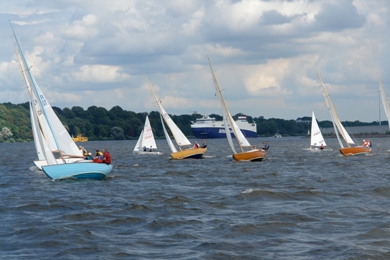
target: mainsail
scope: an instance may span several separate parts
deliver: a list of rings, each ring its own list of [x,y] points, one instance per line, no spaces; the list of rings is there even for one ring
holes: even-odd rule
[[[240,147],[241,151],[244,152],[243,147],[249,147],[251,146],[231,116],[228,109],[225,101],[222,94],[218,81],[216,77],[210,61],[210,59],[208,59],[210,68],[212,73],[212,76],[216,92],[220,100],[221,105],[222,107],[223,115],[223,119],[225,127],[226,135],[230,146],[233,152],[233,153],[237,153],[235,150],[233,142],[230,134],[229,125],[230,124],[231,127]],[[230,123],[228,125],[227,122],[229,122]]]
[[[331,117],[337,138],[341,148],[344,148],[343,144],[340,139],[339,134],[339,132],[347,144],[348,148],[351,144],[355,144],[341,123],[337,115],[329,96],[317,69],[316,68],[316,72],[322,87],[322,92],[324,99],[325,97],[325,102],[330,112]]]

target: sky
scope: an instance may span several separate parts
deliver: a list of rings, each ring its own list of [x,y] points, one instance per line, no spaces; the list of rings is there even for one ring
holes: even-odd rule
[[[108,1],[64,0],[51,1],[37,0],[5,0],[0,7],[0,102],[23,103],[28,101],[28,95],[15,52],[15,40],[9,23],[11,19],[35,79],[51,104],[61,108],[79,106],[86,109],[90,106],[104,107],[108,110],[115,106],[138,113],[159,111],[143,75],[146,75],[166,111],[174,115],[190,114],[194,112],[201,114],[222,114],[222,110],[215,92],[208,57],[211,62],[231,115],[242,113],[255,117],[290,119],[311,115],[312,110],[319,121],[330,120],[330,115],[325,103],[315,69],[319,71],[341,121],[356,121],[369,122],[386,119],[383,106],[380,102],[378,76],[390,99],[390,0],[185,0],[112,0]]]

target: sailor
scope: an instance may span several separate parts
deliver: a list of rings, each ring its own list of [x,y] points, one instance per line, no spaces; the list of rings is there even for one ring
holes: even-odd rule
[[[269,145],[268,142],[265,142],[265,144],[263,148],[262,149],[266,151],[269,149]]]
[[[324,148],[324,144],[321,144],[321,148],[319,149],[323,150]]]
[[[206,148],[207,147],[207,143],[205,139],[201,147],[202,148]]]
[[[79,146],[79,150],[82,151],[83,155],[83,156],[87,156],[88,154],[87,150],[82,146]]]
[[[110,164],[111,164],[112,160],[110,153],[106,150],[108,149],[102,149],[103,153],[103,162],[107,164],[107,165]]]
[[[92,158],[93,160],[92,155],[90,151],[87,156],[86,155],[85,160],[92,160]]]
[[[199,148],[199,145],[197,141],[196,143],[195,141],[193,149],[194,148]]]
[[[152,146],[150,146],[149,152],[152,152]]]

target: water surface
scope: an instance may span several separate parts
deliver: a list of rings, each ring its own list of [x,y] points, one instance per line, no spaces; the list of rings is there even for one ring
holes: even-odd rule
[[[372,138],[374,150],[371,156],[343,157],[339,155],[336,139],[326,139],[327,143],[335,148],[333,152],[311,152],[305,149],[309,144],[309,138],[265,138],[249,139],[252,144],[260,145],[264,141],[268,141],[271,147],[265,160],[261,162],[236,162],[231,159],[231,152],[225,139],[208,139],[207,159],[174,161],[170,160],[166,140],[157,140],[158,145],[165,154],[161,156],[137,156],[132,154],[136,141],[117,141],[89,142],[82,144],[92,153],[95,149],[108,148],[112,155],[114,168],[112,174],[103,181],[89,180],[72,180],[52,181],[32,165],[36,156],[33,143],[0,143],[0,149],[2,156],[0,186],[0,257],[4,259],[216,259],[390,259],[390,218],[389,155],[390,143],[387,138]]]

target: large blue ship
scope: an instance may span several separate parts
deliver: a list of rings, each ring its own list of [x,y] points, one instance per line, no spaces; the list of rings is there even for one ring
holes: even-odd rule
[[[191,129],[195,137],[200,139],[215,138],[226,138],[226,133],[223,121],[216,121],[215,118],[204,115],[203,117],[198,119],[191,124]],[[235,121],[238,126],[246,138],[257,138],[257,132],[256,123],[249,123],[245,115],[240,115],[236,121]],[[230,128],[231,137],[235,138],[232,129]]]

